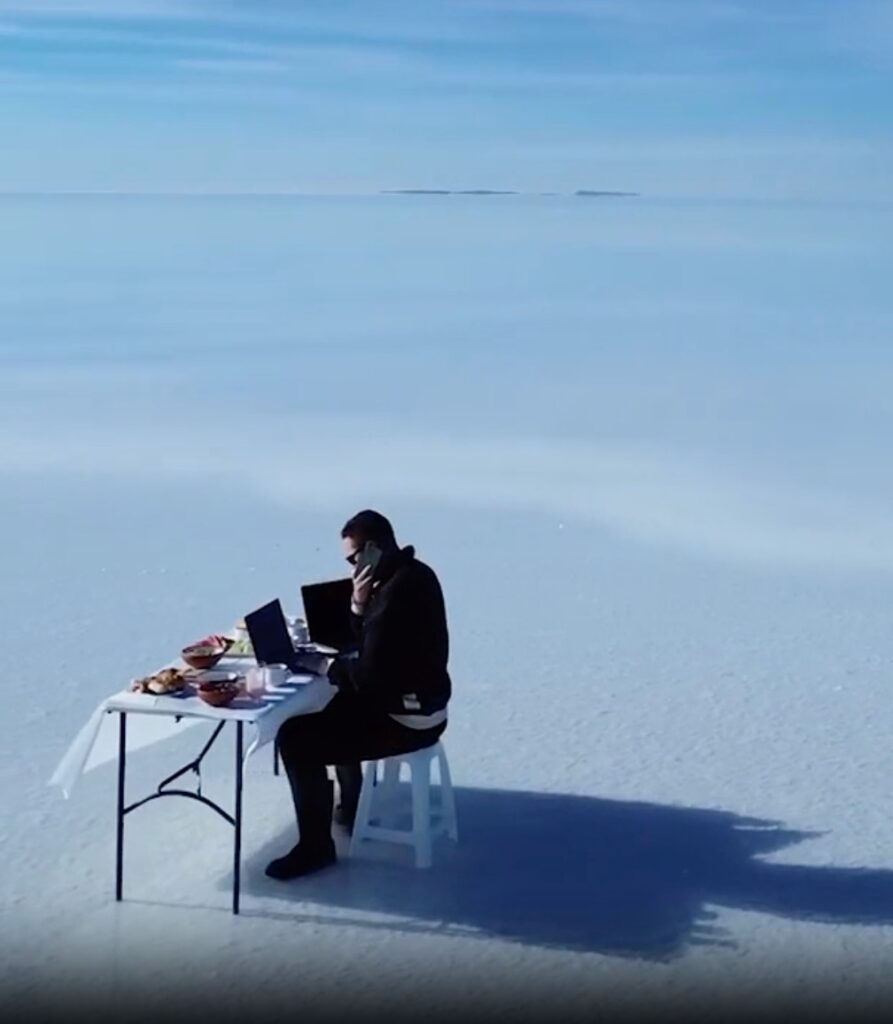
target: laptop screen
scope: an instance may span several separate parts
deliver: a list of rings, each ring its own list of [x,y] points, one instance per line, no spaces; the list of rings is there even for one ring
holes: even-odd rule
[[[254,650],[255,658],[258,664],[284,664],[291,667],[295,661],[295,651],[287,627],[280,601],[277,599],[245,615],[245,624]]]
[[[308,633],[313,643],[333,648],[338,651],[348,650],[357,646],[351,623],[350,606],[353,586],[351,578],[305,585],[300,587]]]

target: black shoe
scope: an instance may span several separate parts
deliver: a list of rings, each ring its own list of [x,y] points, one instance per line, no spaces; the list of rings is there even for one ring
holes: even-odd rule
[[[288,880],[314,872],[332,864],[336,862],[336,853],[334,843],[330,838],[327,843],[317,847],[309,848],[299,843],[287,854],[270,862],[265,869],[265,873],[268,877],[283,881]]]
[[[346,829],[349,834],[353,831],[354,824],[357,811],[357,807],[349,808],[340,803],[335,809],[333,815],[333,821],[338,825]]]

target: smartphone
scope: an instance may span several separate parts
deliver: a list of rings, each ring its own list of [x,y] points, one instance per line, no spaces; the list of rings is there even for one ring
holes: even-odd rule
[[[382,555],[382,550],[372,541],[367,541],[357,558],[356,565],[357,573],[366,566],[371,566],[374,575]]]

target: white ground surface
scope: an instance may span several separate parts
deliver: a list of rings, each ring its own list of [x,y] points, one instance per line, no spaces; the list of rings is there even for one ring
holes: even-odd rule
[[[40,277],[41,253],[67,251],[52,210],[36,225],[20,210],[32,264],[6,262],[9,325],[24,331],[23,295],[33,294],[34,359],[8,349],[0,420],[4,553],[0,809],[0,988],[19,1007],[134,1007],[152,1016],[214,1005],[219,1016],[377,1006],[419,1017],[461,1005],[563,1016],[647,1003],[663,1011],[815,1004],[831,1010],[889,1003],[893,954],[893,705],[891,701],[893,522],[888,511],[889,357],[873,343],[890,310],[863,308],[879,264],[867,226],[841,236],[842,215],[725,212],[724,235],[674,212],[680,235],[608,218],[593,256],[607,281],[603,306],[575,307],[575,292],[531,293],[527,320],[510,306],[524,295],[524,261],[472,304],[456,224],[454,260],[431,301],[443,316],[471,302],[479,333],[497,346],[413,345],[408,335],[366,360],[366,340],[308,349],[263,384],[260,371],[288,358],[286,346],[239,355],[226,325],[285,316],[253,293],[233,312],[223,279],[205,279],[193,309],[187,267],[201,262],[187,227],[165,226],[181,244],[173,277],[155,279],[135,256],[115,280],[148,282],[131,323],[122,304],[98,318],[115,217],[98,217],[78,275],[61,255],[54,289]],[[115,772],[111,765],[87,774],[69,802],[46,785],[57,760],[100,698],[275,594],[296,611],[299,583],[341,573],[337,531],[346,515],[367,504],[380,506],[441,575],[449,608],[455,693],[445,740],[457,789],[461,844],[438,849],[433,869],[416,873],[403,851],[385,851],[289,886],[266,880],[262,867],[295,841],[287,787],[264,754],[251,763],[245,795],[243,916],[229,915],[230,829],[188,801],[158,801],[127,819],[126,902],[113,902]],[[131,757],[130,795],[140,795],[189,758],[201,739],[197,729]],[[505,323],[531,335],[572,310],[575,324],[622,331],[623,344],[567,342],[509,350]],[[196,386],[208,366],[201,348],[175,353],[174,334],[205,339],[199,308],[222,330],[216,397]],[[640,308],[685,256],[707,275],[702,294],[681,270],[691,303]],[[112,341],[112,326],[140,323],[163,354],[127,363]],[[847,320],[862,347],[836,350],[825,332],[813,347],[780,328]],[[784,303],[776,286],[789,262],[824,300],[824,312]],[[232,748],[226,742],[208,759],[207,791],[230,800]],[[388,271],[406,270],[406,294],[425,291],[408,258],[424,249],[399,236]],[[575,220],[554,238],[542,211],[532,227],[544,248],[589,237]],[[78,306],[61,285],[67,271],[78,288],[98,279],[96,296]],[[734,280],[757,323],[722,305]],[[64,360],[65,333],[98,341]],[[747,281],[736,276],[744,253],[756,253]],[[286,401],[289,373],[308,390]],[[528,251],[510,231],[502,254]]]
[[[686,1007],[702,995],[794,1000],[833,980],[832,998],[848,1001],[886,988],[893,927],[893,873],[886,794],[892,761],[884,589],[696,566],[684,560],[607,545],[587,528],[496,516],[404,512],[423,529],[450,598],[456,693],[446,742],[457,787],[462,843],[442,848],[430,873],[416,873],[400,850],[341,865],[323,876],[283,886],[263,878],[263,864],[292,843],[294,835],[285,780],[273,777],[269,755],[251,763],[246,792],[244,915],[230,919],[230,829],[203,808],[179,801],[156,802],[127,819],[126,904],[113,903],[114,771],[109,765],[85,776],[69,802],[45,786],[55,761],[92,705],[129,673],[160,661],[188,637],[233,618],[242,591],[287,590],[286,541],[324,526],[254,510],[260,536],[272,541],[265,565],[245,566],[241,555],[135,569],[136,540],[122,540],[116,565],[108,532],[124,509],[110,494],[73,496],[63,511],[22,487],[17,506],[34,530],[18,554],[36,566],[17,600],[37,601],[32,639],[11,659],[3,761],[8,824],[4,834],[5,986],[27,998],[38,997],[48,980],[146,1006],[168,1006],[172,987],[250,1004],[259,991],[290,999],[296,987],[325,1001],[420,998],[476,991],[524,1008],[536,996],[569,1010],[650,996]],[[185,736],[132,755],[130,794],[143,793],[200,743],[196,728]],[[66,518],[94,517],[96,544],[60,566]],[[227,743],[208,760],[207,790],[225,802],[231,798],[231,746]],[[128,520],[136,539],[159,509],[148,496]],[[182,520],[171,524],[170,545],[186,539]],[[57,645],[58,660],[46,661],[46,636]],[[105,635],[116,613],[121,636]],[[579,581],[562,601],[566,579]]]

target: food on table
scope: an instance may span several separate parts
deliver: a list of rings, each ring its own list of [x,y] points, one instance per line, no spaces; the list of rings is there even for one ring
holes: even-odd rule
[[[232,675],[226,678],[218,679],[200,679],[195,686],[198,696],[208,704],[219,707],[229,704],[237,695],[241,689],[236,676]]]
[[[232,644],[228,650],[229,654],[235,656],[253,656],[253,647],[249,638],[237,638]]]
[[[183,689],[187,681],[185,674],[178,668],[165,668],[157,673],[140,679],[134,680],[130,687],[131,691],[160,695],[177,692]]]
[[[212,634],[183,648],[181,655],[186,664],[196,669],[207,669],[213,667],[223,656],[232,644],[231,639],[222,635]]]
[[[234,682],[238,680],[239,676],[236,672],[223,670],[211,670],[195,673],[190,673],[190,681],[197,687],[209,683]]]

